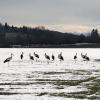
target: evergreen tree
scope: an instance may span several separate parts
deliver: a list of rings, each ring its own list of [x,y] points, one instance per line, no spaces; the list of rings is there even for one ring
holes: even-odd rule
[[[93,29],[91,33],[91,42],[96,43],[100,42],[99,41],[99,34],[97,29]]]

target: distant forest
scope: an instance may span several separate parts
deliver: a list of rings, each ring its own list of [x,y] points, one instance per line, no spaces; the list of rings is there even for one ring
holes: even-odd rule
[[[0,47],[12,47],[14,45],[26,46],[35,45],[57,45],[68,44],[85,43],[94,43],[99,44],[100,42],[100,37],[97,29],[95,29],[91,30],[91,33],[87,35],[84,35],[84,33],[79,35],[78,34],[68,33],[64,33],[56,31],[54,31],[46,29],[45,28],[44,26],[41,26],[33,28],[25,26],[21,27],[9,26],[6,22],[4,25],[0,23]]]

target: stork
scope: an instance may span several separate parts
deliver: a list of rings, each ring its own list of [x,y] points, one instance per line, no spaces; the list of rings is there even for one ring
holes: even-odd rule
[[[64,59],[62,55],[62,51],[58,56],[59,60],[60,58],[60,64],[62,60],[63,62],[64,60]]]
[[[75,56],[74,54],[74,59],[76,62],[77,56],[77,52]]]
[[[38,58],[39,60],[39,55],[34,52],[34,56],[36,57],[36,63]]]
[[[85,59],[88,61],[90,60],[90,59],[87,55]]]
[[[55,57],[52,53],[52,61],[56,60],[55,59]]]
[[[86,58],[87,54],[87,52],[84,56],[81,52],[81,56],[84,60]]]
[[[89,61],[91,59],[87,56],[87,52],[84,56],[81,52],[81,56],[85,61]]]
[[[31,59],[31,63],[33,63],[34,59],[34,58],[31,54],[30,52],[29,57],[30,61]]]
[[[5,59],[3,63],[7,63],[8,61],[8,65],[9,67],[9,63],[12,59],[13,54],[11,52],[11,56]]]
[[[45,58],[46,58],[48,63],[49,63],[50,57],[51,56],[48,56],[45,52]]]
[[[23,56],[24,52],[22,52],[20,56],[20,59],[23,60]]]

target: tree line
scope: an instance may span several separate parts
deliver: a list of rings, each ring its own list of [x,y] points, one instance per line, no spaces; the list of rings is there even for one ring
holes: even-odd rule
[[[16,27],[12,25],[13,26],[11,26],[6,23],[3,25],[1,22],[0,27],[0,47],[10,47],[12,45],[32,45],[36,44],[43,45],[56,45],[67,44],[84,43],[100,43],[100,37],[97,29],[93,29],[90,34],[89,33],[86,37],[86,35],[83,34],[85,33],[78,35],[80,34],[66,33],[55,31],[49,30],[44,28],[46,27],[42,26],[41,26],[33,28],[25,26],[21,27]]]

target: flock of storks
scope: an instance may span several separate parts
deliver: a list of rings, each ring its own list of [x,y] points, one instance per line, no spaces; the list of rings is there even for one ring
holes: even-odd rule
[[[31,53],[29,53],[29,59],[32,61],[36,60],[34,58],[35,56],[37,62],[39,58],[39,54],[38,54],[34,52],[34,56],[31,55]],[[54,61],[55,59],[55,57],[53,53],[51,57],[45,53],[44,56],[48,63],[49,63],[50,60]],[[82,57],[84,61],[89,61],[91,59],[87,56],[87,52],[84,56],[81,52],[81,57]],[[7,63],[10,64],[8,63],[13,59],[11,58],[15,55],[12,53],[11,52],[11,56],[5,59],[4,62],[5,63],[9,62]],[[58,58],[60,61],[60,62],[64,61],[64,56],[63,58],[62,53],[61,51],[59,55],[58,53]],[[23,51],[20,55],[20,59],[23,60],[24,54],[24,53]],[[76,62],[77,58],[77,52],[74,56],[74,59]]]
[[[87,56],[87,52],[84,56],[81,52],[81,57],[82,57],[84,61],[89,61],[91,59]],[[74,55],[74,60],[78,59],[77,58],[77,52],[75,56]]]

